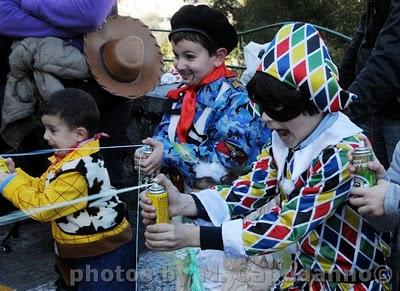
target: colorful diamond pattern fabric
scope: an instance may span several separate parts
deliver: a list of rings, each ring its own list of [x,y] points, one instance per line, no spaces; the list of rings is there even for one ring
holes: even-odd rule
[[[293,23],[284,26],[278,31],[274,39],[268,46],[263,56],[258,70],[268,74],[293,88],[298,88],[304,91],[320,110],[324,112],[334,112],[342,110],[350,104],[353,99],[357,98],[356,95],[343,90],[338,83],[338,71],[330,56],[328,49],[317,30],[312,25],[305,23]]]
[[[243,220],[243,239],[244,249],[248,256],[274,252],[294,245],[297,249],[292,268],[275,286],[275,290],[390,290],[388,281],[371,280],[367,282],[350,283],[325,280],[315,280],[306,276],[307,272],[329,274],[333,273],[345,276],[358,271],[371,270],[387,264],[386,259],[390,252],[388,233],[384,234],[378,232],[346,201],[351,187],[351,178],[348,168],[347,152],[361,143],[355,135],[344,139],[333,147],[326,148],[294,182],[294,189],[289,193],[282,193],[282,187],[277,187],[283,179],[291,180],[294,160],[289,152],[286,162],[284,175],[278,181],[277,170],[273,156],[271,142],[265,147],[254,164],[251,172],[235,181],[232,187],[219,186],[215,188],[227,202],[233,219],[243,217],[261,205],[281,194],[281,204],[252,221]],[[260,191],[260,185],[266,188]]]

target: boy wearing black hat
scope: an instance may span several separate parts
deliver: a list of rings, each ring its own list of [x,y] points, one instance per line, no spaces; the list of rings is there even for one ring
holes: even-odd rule
[[[254,103],[249,100],[246,89],[237,80],[234,72],[225,67],[225,58],[237,45],[238,39],[234,28],[222,13],[205,5],[186,5],[176,12],[171,19],[171,26],[172,30],[169,36],[174,54],[174,65],[182,77],[184,83],[178,88],[167,93],[171,107],[164,116],[153,139],[147,139],[143,142],[154,146],[153,154],[143,160],[138,150],[135,154],[135,161],[138,169],[145,175],[151,174],[157,171],[162,167],[176,170],[183,179],[185,185],[192,189],[201,189],[213,184],[219,183],[229,176],[232,171],[248,164],[256,159],[256,150],[261,148],[262,144],[270,134],[262,122]]]
[[[171,31],[169,37],[174,55],[174,65],[182,77],[183,85],[167,93],[171,106],[164,116],[153,139],[144,139],[144,143],[152,145],[154,149],[151,155],[144,159],[138,150],[135,155],[136,168],[146,175],[153,173],[162,168],[166,169],[172,178],[177,177],[184,182],[185,189],[203,189],[213,185],[231,180],[234,172],[254,161],[258,152],[270,133],[263,123],[255,104],[248,97],[245,87],[236,80],[235,73],[225,67],[225,57],[237,46],[238,38],[234,28],[222,13],[205,5],[187,5],[176,11],[171,20]],[[212,259],[207,255],[207,260]]]

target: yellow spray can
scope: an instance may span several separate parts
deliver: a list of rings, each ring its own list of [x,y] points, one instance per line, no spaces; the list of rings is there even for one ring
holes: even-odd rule
[[[168,193],[166,192],[164,187],[162,185],[155,183],[153,183],[148,189],[147,195],[152,202],[153,205],[156,209],[156,223],[169,223],[168,197]]]

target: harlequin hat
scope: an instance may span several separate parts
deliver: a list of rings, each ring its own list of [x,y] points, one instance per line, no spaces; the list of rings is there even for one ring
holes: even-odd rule
[[[168,38],[171,40],[171,36],[175,33],[180,32],[194,32],[199,33],[206,37],[210,42],[215,44],[219,48],[225,48],[229,54],[236,46],[238,42],[237,32],[229,22],[226,16],[221,12],[206,5],[184,5],[172,17],[170,22],[171,24],[171,31]]]
[[[322,112],[334,112],[342,110],[348,106],[357,96],[342,89],[338,83],[339,77],[337,68],[330,56],[328,49],[317,30],[311,24],[303,23],[294,23],[285,25],[279,30],[274,38],[267,47],[257,70],[266,73],[293,88],[299,88]]]
[[[111,16],[99,30],[92,32],[86,34],[84,38],[84,51],[87,62],[92,74],[98,83],[106,90],[113,94],[129,98],[133,98],[138,97],[151,90],[159,83],[162,72],[163,63],[160,48],[148,27],[139,20],[129,17]]]

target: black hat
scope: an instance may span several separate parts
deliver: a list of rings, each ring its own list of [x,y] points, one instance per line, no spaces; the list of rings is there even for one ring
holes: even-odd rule
[[[225,48],[229,54],[236,46],[238,42],[238,39],[236,31],[225,16],[221,12],[206,5],[184,5],[172,17],[170,22],[171,24],[171,31],[168,38],[171,39],[171,35],[177,32],[196,32],[201,34],[211,41],[211,43],[216,44],[218,48]]]

